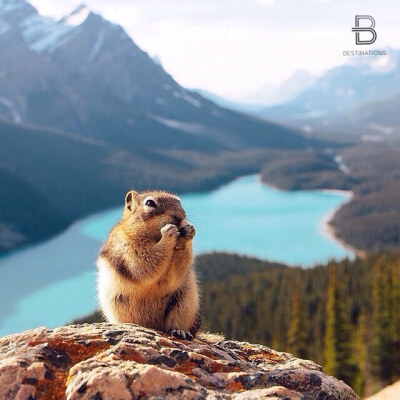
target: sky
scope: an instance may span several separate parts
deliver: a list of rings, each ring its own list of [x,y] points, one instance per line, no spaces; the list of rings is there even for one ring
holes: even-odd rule
[[[201,88],[233,100],[242,100],[250,93],[268,84],[278,85],[298,70],[305,70],[316,76],[333,67],[344,63],[350,59],[343,56],[343,50],[381,50],[388,46],[400,48],[400,1],[390,0],[115,0],[85,0],[87,6],[107,19],[121,25],[141,48],[152,56],[157,55],[165,69],[182,85],[188,88]],[[378,38],[374,44],[369,46],[355,46],[354,33],[350,30],[354,25],[354,16],[361,15],[372,15],[375,19]],[[41,14],[58,18],[70,12],[80,4],[80,0],[30,0]]]

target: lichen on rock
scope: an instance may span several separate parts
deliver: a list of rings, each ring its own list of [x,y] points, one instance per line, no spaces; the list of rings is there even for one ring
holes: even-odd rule
[[[114,325],[101,323],[66,326],[55,329],[38,328],[19,334],[10,335],[0,339],[0,399],[34,400],[55,399],[80,400],[185,399],[238,399],[354,400],[358,399],[352,389],[344,383],[323,373],[321,367],[311,361],[298,359],[287,353],[279,353],[264,346],[227,340],[212,344],[196,339],[192,342],[177,340],[162,333],[131,324]]]

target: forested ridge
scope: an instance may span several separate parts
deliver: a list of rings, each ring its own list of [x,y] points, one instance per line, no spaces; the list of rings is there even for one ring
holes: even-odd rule
[[[335,376],[349,384],[361,395],[368,395],[398,379],[400,374],[400,251],[373,255],[364,259],[346,260],[308,269],[290,268],[279,265],[231,255],[217,254],[199,257],[197,263],[203,282],[204,328],[212,331],[223,332],[227,338],[261,343],[278,350],[292,353],[300,357],[314,360],[322,365],[327,373]]]
[[[299,151],[272,155],[264,164],[261,171],[262,181],[285,190],[339,189],[352,191],[354,195],[351,201],[347,203],[336,212],[331,223],[335,230],[336,236],[356,249],[368,252],[389,251],[399,247],[400,241],[400,150],[398,143],[363,143],[345,148],[335,151],[336,157],[329,153],[319,152],[303,152]]]

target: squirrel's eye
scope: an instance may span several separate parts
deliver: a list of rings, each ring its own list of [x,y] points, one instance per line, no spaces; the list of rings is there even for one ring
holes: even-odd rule
[[[145,204],[147,206],[154,208],[158,207],[157,206],[155,202],[152,200],[150,199],[146,201]]]

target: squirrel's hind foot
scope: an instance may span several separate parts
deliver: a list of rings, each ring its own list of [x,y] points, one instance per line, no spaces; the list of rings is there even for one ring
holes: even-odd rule
[[[174,330],[170,332],[170,335],[176,338],[181,340],[185,340],[192,341],[193,339],[193,335],[189,332],[185,332],[181,330]]]

